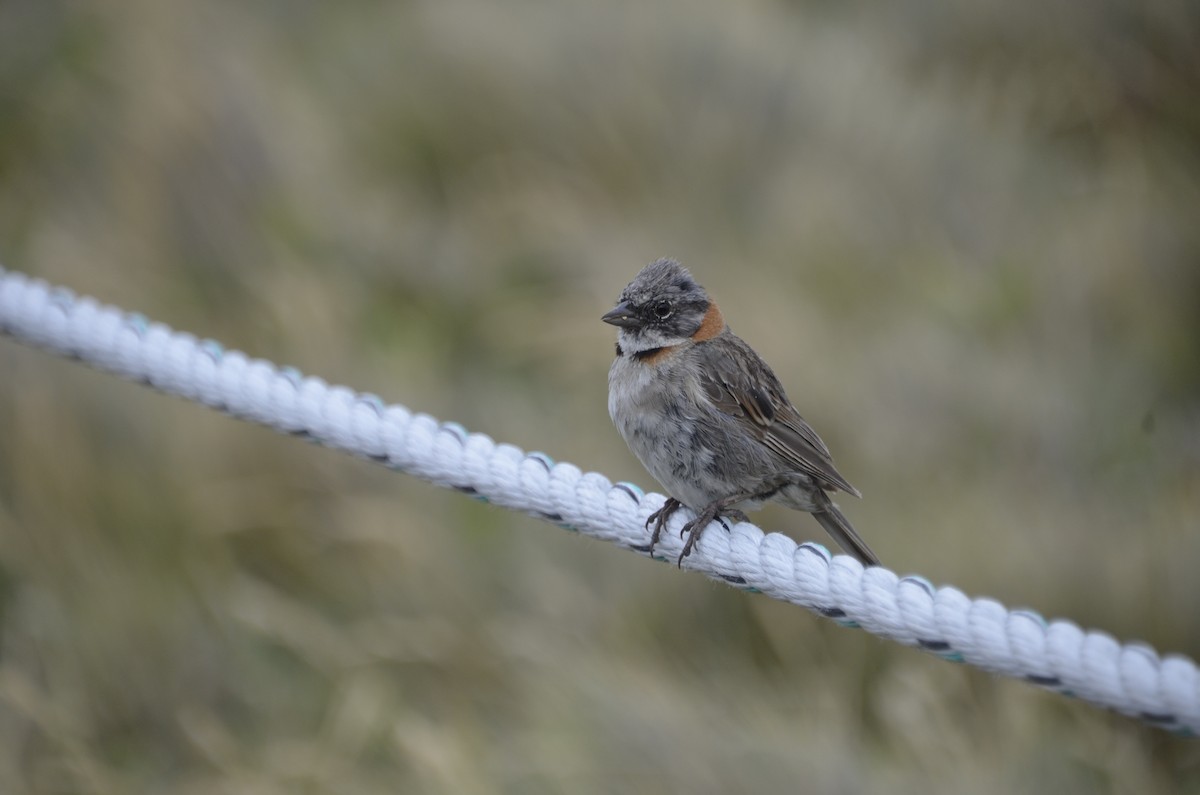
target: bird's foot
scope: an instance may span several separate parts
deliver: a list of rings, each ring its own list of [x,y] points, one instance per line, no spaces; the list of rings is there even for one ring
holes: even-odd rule
[[[685,544],[676,564],[681,568],[683,559],[690,554],[704,529],[714,520],[719,522],[728,532],[730,528],[725,519],[728,518],[738,522],[748,521],[746,514],[740,510],[728,507],[728,500],[716,500],[699,512],[695,518],[684,525],[681,529],[681,539],[686,535]]]
[[[681,507],[682,503],[672,497],[668,497],[661,507],[648,517],[644,526],[648,529],[653,522],[654,526],[649,546],[648,553],[652,558],[654,549],[660,538],[663,530],[671,516]]]

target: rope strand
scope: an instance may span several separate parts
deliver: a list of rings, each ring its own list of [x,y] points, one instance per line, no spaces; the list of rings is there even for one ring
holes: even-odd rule
[[[222,347],[40,281],[0,268],[0,333],[250,421],[363,457],[480,499],[646,554],[650,536],[644,522],[666,499],[629,483],[612,483],[602,475],[520,448],[381,400]],[[1200,735],[1200,676],[1192,659],[1179,655],[1162,656],[1144,643],[1121,644],[1101,631],[1085,631],[1066,619],[1048,622],[1032,610],[1009,610],[992,599],[970,598],[951,586],[935,587],[921,576],[900,576],[880,566],[866,569],[848,555],[833,556],[819,543],[801,543],[744,522],[732,525],[729,532],[705,532],[683,566],[740,588],[805,607],[846,626],[859,626],[872,634],[1109,708],[1182,735]],[[655,557],[674,562],[682,544],[677,532],[689,516],[680,510],[657,546]]]

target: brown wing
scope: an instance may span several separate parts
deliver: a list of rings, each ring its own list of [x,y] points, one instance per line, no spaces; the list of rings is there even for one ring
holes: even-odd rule
[[[827,446],[790,403],[781,384],[769,367],[744,341],[732,334],[728,334],[706,342],[707,366],[702,369],[701,382],[706,394],[718,410],[741,421],[749,432],[791,467],[815,478],[822,487],[830,490],[839,489],[856,496],[862,496],[836,469]]]

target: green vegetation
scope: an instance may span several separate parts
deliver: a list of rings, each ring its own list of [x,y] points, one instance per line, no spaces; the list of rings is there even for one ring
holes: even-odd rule
[[[191,332],[618,478],[655,488],[608,423],[605,389],[614,333],[598,320],[636,269],[662,254],[680,257],[718,298],[733,327],[764,354],[866,498],[842,506],[889,567],[1200,658],[1200,18],[1192,5],[1165,0],[1019,7],[996,0],[950,6],[764,2],[713,4],[409,2],[277,3],[9,0],[0,5],[0,262]],[[1196,744],[1048,693],[966,669],[421,483],[0,340],[0,793],[799,792],[1200,792]],[[825,541],[810,517],[773,509],[755,515],[763,526]]]

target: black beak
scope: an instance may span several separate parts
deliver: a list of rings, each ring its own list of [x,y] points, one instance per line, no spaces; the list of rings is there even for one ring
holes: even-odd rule
[[[642,323],[635,314],[627,302],[622,302],[601,317],[602,321],[621,328],[635,328],[640,327]]]

